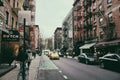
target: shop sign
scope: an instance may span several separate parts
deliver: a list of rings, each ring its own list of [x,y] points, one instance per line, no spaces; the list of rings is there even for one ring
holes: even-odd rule
[[[20,39],[20,35],[18,31],[16,30],[10,30],[9,33],[3,32],[2,33],[2,41],[5,42],[18,42]]]

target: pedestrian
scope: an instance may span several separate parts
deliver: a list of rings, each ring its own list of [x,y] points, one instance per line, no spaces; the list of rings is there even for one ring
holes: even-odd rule
[[[36,51],[33,51],[32,54],[34,57],[35,59],[36,55]]]
[[[32,59],[32,52],[29,48],[27,51],[28,57],[27,63],[28,69],[29,69]]]
[[[16,57],[16,61],[24,62],[25,61],[28,59],[28,55],[24,52],[24,47],[22,46],[21,45],[19,49],[18,56]]]

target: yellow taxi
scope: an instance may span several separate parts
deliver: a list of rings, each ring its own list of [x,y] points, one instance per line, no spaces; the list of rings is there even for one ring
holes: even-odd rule
[[[48,53],[47,56],[50,57],[53,52],[52,51]]]
[[[59,60],[60,58],[60,57],[57,52],[53,52],[53,54],[52,52],[49,58],[52,60]]]

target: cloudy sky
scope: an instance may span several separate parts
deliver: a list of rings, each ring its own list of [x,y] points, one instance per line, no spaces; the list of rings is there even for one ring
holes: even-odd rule
[[[57,27],[61,27],[62,25],[62,23],[64,19],[71,9],[72,7],[72,3],[73,5],[74,0],[36,0],[36,24],[39,25],[40,29],[41,32],[43,37],[47,38],[52,36],[53,35],[56,28]]]

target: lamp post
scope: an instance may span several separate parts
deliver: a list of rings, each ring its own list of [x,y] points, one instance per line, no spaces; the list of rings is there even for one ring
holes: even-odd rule
[[[24,50],[24,54],[27,54],[25,53],[26,51],[25,39],[25,29],[26,23],[26,19],[24,17],[24,30],[23,34],[24,34],[23,44],[24,48],[23,46]],[[25,61],[23,61],[22,64],[22,68],[23,70],[22,75],[22,79],[25,80]]]

